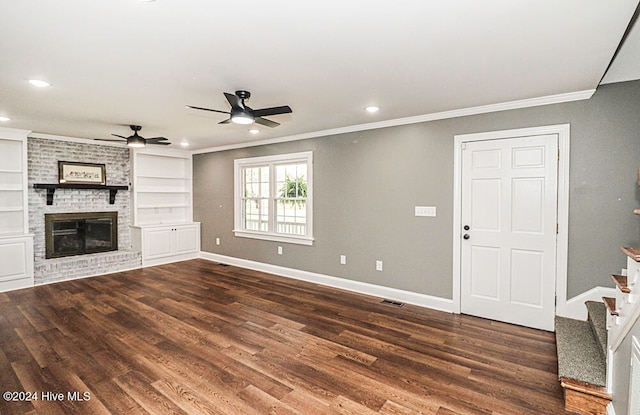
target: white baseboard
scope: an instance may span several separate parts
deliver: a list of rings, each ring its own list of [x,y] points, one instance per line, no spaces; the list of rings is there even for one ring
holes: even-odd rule
[[[241,267],[273,274],[294,279],[305,281],[340,289],[402,302],[441,311],[449,312],[453,312],[453,300],[387,287],[321,274],[253,261],[206,252],[200,252],[200,258],[206,259],[212,261]]]
[[[587,309],[585,305],[585,301],[595,301],[602,302],[602,297],[616,297],[616,291],[614,288],[600,287],[594,287],[594,288],[568,300],[563,304],[558,304],[556,311],[558,316],[581,320],[587,320]]]
[[[23,289],[26,288],[30,288],[34,286],[34,281],[33,276],[30,277],[22,278],[9,281],[5,281],[0,284],[0,292],[5,292]]]
[[[142,268],[160,265],[176,262],[199,258],[200,256],[199,252],[193,252],[185,254],[178,255],[174,255],[168,256],[152,259],[142,259]]]

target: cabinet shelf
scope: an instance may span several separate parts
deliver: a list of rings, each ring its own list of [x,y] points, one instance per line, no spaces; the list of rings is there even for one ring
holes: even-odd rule
[[[72,184],[49,184],[37,183],[32,186],[36,189],[47,189],[47,205],[52,205],[55,192],[58,189],[90,190],[109,190],[109,204],[114,204],[116,195],[118,190],[128,190],[128,186],[120,185],[94,185]]]
[[[138,178],[159,179],[164,179],[179,180],[186,181],[191,180],[189,179],[191,178],[182,176],[166,175],[154,175],[141,174],[137,175]]]
[[[165,190],[136,190],[139,194],[143,193],[156,194],[188,194],[191,192],[188,190],[173,190],[167,189]]]
[[[150,209],[169,208],[185,208],[189,207],[189,205],[183,204],[160,204],[156,205],[148,205],[138,206],[138,209]]]
[[[12,208],[0,208],[0,212],[22,212],[23,210],[23,208],[21,207],[14,207]]]

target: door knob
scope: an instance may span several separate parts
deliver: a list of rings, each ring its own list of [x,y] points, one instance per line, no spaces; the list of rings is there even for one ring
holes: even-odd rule
[[[465,240],[466,240],[470,238],[470,235],[468,234],[464,234],[463,237]]]
[[[470,228],[470,226],[469,225],[465,225],[463,228],[463,229],[468,231]]]

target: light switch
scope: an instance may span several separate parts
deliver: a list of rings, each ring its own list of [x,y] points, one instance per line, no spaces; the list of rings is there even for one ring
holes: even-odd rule
[[[436,207],[434,206],[415,206],[415,216],[434,217],[436,216]]]

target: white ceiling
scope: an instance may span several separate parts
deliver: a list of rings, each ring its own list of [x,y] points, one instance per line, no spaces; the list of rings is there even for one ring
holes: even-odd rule
[[[166,136],[176,148],[182,139],[191,143],[190,149],[224,146],[453,110],[595,89],[601,80],[638,4],[638,0],[483,0],[308,1],[282,0],[262,1],[160,0],[145,3],[138,0],[0,0],[0,114],[12,118],[1,127],[25,129],[44,134],[86,138],[110,138],[111,133],[128,136],[128,124],[141,124],[143,137]],[[247,89],[252,92],[251,108],[291,105],[293,114],[267,117],[283,125],[252,136],[245,125],[217,125],[226,115],[186,109],[185,104],[228,111],[223,92]],[[640,78],[639,49],[633,49],[630,39],[621,51],[605,82]],[[50,81],[51,87],[38,90],[25,82],[33,77]],[[366,113],[362,108],[373,103],[382,109],[376,114]]]

